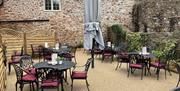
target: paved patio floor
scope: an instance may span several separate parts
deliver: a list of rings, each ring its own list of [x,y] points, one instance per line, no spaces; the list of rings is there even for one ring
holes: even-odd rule
[[[125,64],[121,65],[123,66],[117,70],[115,70],[115,69],[117,62],[109,63],[111,62],[105,62],[101,63],[101,61],[97,59],[95,61],[95,68],[89,70],[88,79],[90,86],[90,91],[168,91],[176,86],[178,75],[174,73],[173,72],[171,77],[167,72],[167,79],[165,79],[164,72],[164,70],[160,71],[160,78],[158,81],[156,78],[155,71],[153,70],[151,70],[151,77],[150,75],[146,76],[143,77],[143,80],[140,79],[140,71],[137,70],[133,75],[132,73],[128,79],[127,74],[126,66]],[[11,75],[7,77],[7,90],[5,91],[15,91],[15,88],[16,76],[13,68],[11,74]],[[90,56],[86,53],[82,51],[77,51],[76,55],[78,64],[76,65],[83,65]],[[72,91],[87,91],[86,85],[84,80],[75,80],[74,83],[74,90]],[[65,82],[64,87],[65,91],[70,91],[70,83],[68,86]],[[24,91],[30,91],[29,89],[29,85],[25,85],[24,87]],[[48,89],[43,91],[57,91],[56,89],[52,90]],[[68,82],[71,83],[70,79],[68,79]],[[17,90],[20,91],[20,89]]]

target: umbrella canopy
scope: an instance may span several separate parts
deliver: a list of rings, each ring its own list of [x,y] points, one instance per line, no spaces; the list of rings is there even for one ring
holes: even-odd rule
[[[88,50],[91,50],[92,49],[94,45],[93,44],[93,38],[96,42],[97,43],[98,43],[100,49],[103,50],[104,48],[104,42],[100,26],[100,0],[85,0],[85,24],[84,39],[84,48]]]

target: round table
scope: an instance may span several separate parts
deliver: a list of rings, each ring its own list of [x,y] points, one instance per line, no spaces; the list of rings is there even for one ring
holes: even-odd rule
[[[62,64],[58,64],[54,65],[48,63],[48,61],[44,62],[41,62],[34,64],[34,67],[37,69],[44,69],[51,68],[59,71],[62,72],[73,67],[74,65],[75,67],[75,63],[70,61],[62,61]],[[63,82],[62,78],[61,81],[61,91],[64,91]]]
[[[41,68],[52,68],[58,70],[65,70],[73,67],[74,65],[75,67],[75,63],[70,61],[62,61],[62,64],[56,64],[54,65],[50,64],[46,61],[47,62],[40,62],[35,64],[34,67],[38,69]]]

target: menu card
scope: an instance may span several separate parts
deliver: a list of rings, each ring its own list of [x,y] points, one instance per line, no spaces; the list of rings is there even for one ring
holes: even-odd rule
[[[57,49],[58,51],[59,47],[59,43],[56,43],[55,45],[55,49]]]
[[[145,47],[142,48],[142,53],[145,54],[147,53],[147,48]]]
[[[110,47],[111,47],[111,42],[107,42],[107,46]]]
[[[49,47],[47,42],[45,42],[45,48],[48,48]]]
[[[51,55],[52,61],[56,61],[57,57],[57,53],[54,53]]]

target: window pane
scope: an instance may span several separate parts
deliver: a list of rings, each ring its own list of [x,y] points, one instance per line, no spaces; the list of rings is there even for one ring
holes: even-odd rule
[[[45,0],[45,10],[51,10],[51,0]]]
[[[53,0],[53,10],[59,10],[59,5],[60,1],[58,0]]]

